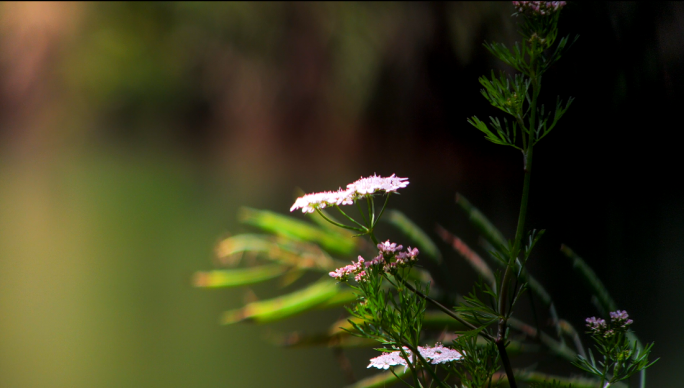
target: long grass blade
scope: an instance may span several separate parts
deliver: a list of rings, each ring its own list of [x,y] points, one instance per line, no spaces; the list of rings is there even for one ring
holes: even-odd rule
[[[290,268],[286,266],[275,264],[246,268],[228,269],[222,270],[200,271],[195,273],[193,277],[193,285],[202,288],[223,288],[244,286],[262,282],[280,276]]]
[[[305,288],[286,295],[271,299],[249,303],[241,308],[225,312],[222,316],[221,323],[226,325],[248,320],[257,323],[262,323],[271,322],[288,318],[316,308],[336,295],[340,290],[338,284],[332,280],[323,279]]]
[[[293,217],[283,215],[273,212],[242,207],[239,212],[238,217],[241,222],[257,227],[267,232],[299,240],[320,244],[322,248],[331,252],[343,255],[351,255],[357,248],[357,243],[352,239],[346,238],[337,233],[322,229],[313,225],[299,220]]]

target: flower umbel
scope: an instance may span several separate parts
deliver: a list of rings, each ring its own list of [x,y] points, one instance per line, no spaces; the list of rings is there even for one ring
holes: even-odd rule
[[[461,353],[455,350],[445,347],[442,344],[438,343],[433,347],[418,347],[419,352],[424,359],[432,364],[440,364],[459,360],[463,357]],[[380,369],[387,369],[391,366],[401,365],[408,366],[406,360],[402,358],[400,351],[393,351],[371,359],[368,368],[373,367]],[[413,361],[413,356],[411,351],[406,347],[402,348],[412,363]]]
[[[312,213],[317,209],[323,209],[329,206],[349,205],[354,203],[356,199],[362,196],[371,195],[375,194],[379,192],[392,193],[401,188],[405,188],[409,183],[407,178],[399,178],[393,174],[389,177],[383,177],[375,175],[366,178],[362,178],[352,183],[348,184],[346,190],[330,191],[307,194],[298,198],[291,208],[291,212],[297,209],[302,209],[302,213]]]
[[[330,191],[317,193],[308,194],[298,198],[291,208],[290,211],[301,208],[303,213],[312,213],[317,209],[322,209],[328,206],[339,205],[347,205],[355,203],[351,192],[348,190],[341,190],[341,189],[335,192]]]
[[[351,190],[356,196],[360,196],[369,194],[373,194],[380,191],[383,191],[387,193],[394,192],[401,188],[405,188],[409,183],[406,178],[399,178],[393,174],[389,177],[384,178],[380,176],[374,175],[366,178],[362,178],[352,183],[347,185],[347,190]]]

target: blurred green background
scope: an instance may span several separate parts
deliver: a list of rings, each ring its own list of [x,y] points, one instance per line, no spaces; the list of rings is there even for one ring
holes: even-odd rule
[[[316,313],[266,327],[243,325],[219,327],[220,312],[242,305],[244,298],[275,296],[278,284],[246,290],[197,290],[190,286],[192,272],[213,267],[214,246],[222,236],[247,230],[234,219],[239,205],[288,212],[298,186],[306,191],[330,190],[371,174],[408,176],[412,184],[393,204],[431,232],[436,222],[475,242],[477,237],[453,202],[455,191],[463,192],[509,235],[513,232],[522,181],[520,154],[487,143],[464,119],[495,114],[479,94],[478,76],[503,68],[481,47],[484,40],[511,44],[516,38],[511,3],[4,3],[0,4],[0,387],[340,387],[347,384],[331,349],[281,349],[269,344],[269,333],[324,326],[341,316],[341,310]],[[684,379],[680,364],[683,335],[676,325],[682,318],[684,207],[676,117],[682,105],[684,50],[684,6],[678,3],[606,3],[568,4],[561,18],[561,33],[580,33],[580,40],[544,81],[549,102],[557,95],[578,97],[565,122],[538,147],[529,226],[548,229],[532,269],[558,300],[559,313],[579,327],[585,317],[597,314],[557,250],[561,242],[567,243],[596,268],[621,306],[635,318],[635,329],[644,342],[656,341],[655,355],[663,358],[649,373],[653,386],[668,386]],[[452,261],[460,291],[467,292],[475,276],[466,264]],[[348,353],[359,376],[366,376],[367,351]]]

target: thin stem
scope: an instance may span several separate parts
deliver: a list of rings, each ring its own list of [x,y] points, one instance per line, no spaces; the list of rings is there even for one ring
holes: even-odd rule
[[[363,231],[367,231],[369,229],[364,226],[349,216],[337,205],[335,205],[336,209],[345,217],[362,228]]]
[[[371,239],[376,246],[380,243],[379,242],[375,236],[372,229],[370,230],[369,230],[367,234],[368,234]]]
[[[376,222],[379,221],[382,216],[387,205],[389,200],[390,194],[386,194],[386,198],[382,208],[379,214],[378,215]],[[374,222],[371,226],[371,229],[373,229],[375,225],[375,223]]]
[[[416,386],[420,386],[420,384],[418,380],[418,377],[417,372],[403,348],[403,345],[399,350],[403,358],[405,359],[408,366],[411,370],[411,373],[416,384]],[[402,341],[398,341],[395,339],[397,343],[401,344]]]
[[[356,204],[358,208],[361,215],[362,215],[363,219],[366,224],[369,224],[369,222],[366,216],[362,210],[361,206],[359,202],[360,201],[355,201]]]
[[[375,209],[374,200],[372,195],[367,195],[368,201],[370,202],[371,208],[372,209],[370,219],[371,217],[371,229],[375,224],[376,220],[375,213]]]
[[[515,264],[519,254],[524,233],[524,228],[526,219],[531,175],[531,171],[535,131],[537,98],[539,94],[540,82],[540,78],[537,74],[536,56],[533,46],[530,60],[531,74],[529,74],[532,81],[533,91],[533,97],[531,103],[530,125],[527,131],[528,136],[527,147],[524,153],[524,176],[523,190],[516,232],[513,247],[509,254],[508,263],[501,284],[498,305],[500,318],[496,340],[496,344],[500,354],[511,387],[516,388],[515,380],[505,347],[505,341],[507,325],[507,321],[510,313],[507,309],[510,284],[514,277],[517,279],[515,272]]]
[[[321,215],[324,219],[332,224],[342,228],[356,231],[361,232],[366,232],[366,230],[346,225],[337,222],[332,220],[327,217],[318,209],[316,209],[316,210],[320,216]]]
[[[506,345],[503,341],[499,341],[497,338],[496,345],[498,350],[507,376],[509,384],[511,388],[518,388],[514,378],[512,378],[514,375],[507,353],[506,349]]]

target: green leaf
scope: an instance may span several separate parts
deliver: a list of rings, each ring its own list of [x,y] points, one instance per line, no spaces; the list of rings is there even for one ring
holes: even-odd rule
[[[357,248],[356,242],[352,239],[346,238],[337,233],[322,229],[313,225],[299,220],[295,218],[268,211],[242,207],[238,216],[241,222],[257,227],[265,231],[290,238],[320,244],[322,248],[334,253],[342,255],[351,255]]]
[[[214,288],[235,287],[248,285],[262,282],[279,276],[287,271],[289,267],[281,265],[275,264],[246,268],[230,269],[222,270],[202,271],[196,272],[193,277],[193,286],[204,288]]]
[[[491,142],[497,144],[502,145],[506,145],[515,146],[507,141],[505,137],[501,138],[495,134],[489,129],[485,123],[475,116],[474,116],[466,121],[485,134],[485,138]]]
[[[305,288],[286,295],[271,299],[250,303],[238,309],[228,311],[224,313],[221,319],[221,323],[226,325],[248,320],[258,323],[265,323],[284,319],[310,310],[319,306],[332,298],[341,291],[335,280],[323,278],[317,282]]]
[[[441,263],[442,257],[440,252],[435,243],[428,237],[426,233],[401,212],[397,210],[389,210],[383,219],[404,233],[409,240],[419,248],[421,254],[425,255],[436,263]]]

